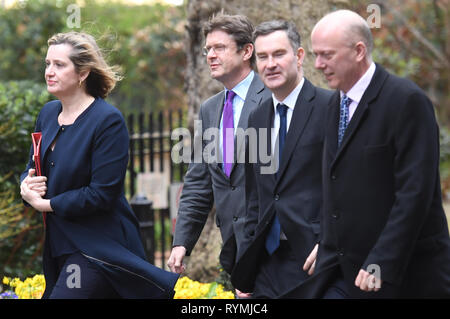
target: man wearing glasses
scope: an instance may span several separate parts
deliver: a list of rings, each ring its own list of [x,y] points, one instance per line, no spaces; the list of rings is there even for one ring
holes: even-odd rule
[[[212,128],[219,129],[217,162],[207,163],[203,159],[201,163],[191,163],[184,180],[184,185],[179,208],[172,250],[168,265],[173,272],[180,273],[184,271],[183,258],[190,254],[195,245],[206,222],[208,215],[215,203],[216,211],[216,222],[221,232],[223,243],[220,259],[222,267],[230,274],[241,251],[244,234],[245,206],[245,184],[244,163],[240,163],[235,159],[244,158],[238,154],[246,149],[235,142],[236,127],[246,130],[249,113],[272,95],[252,69],[255,59],[252,38],[253,26],[246,16],[220,14],[213,17],[202,27],[206,42],[202,52],[206,57],[212,77],[224,85],[224,90],[206,100],[201,106],[199,116],[202,126],[201,135],[206,130]],[[202,151],[206,147],[203,142]]]

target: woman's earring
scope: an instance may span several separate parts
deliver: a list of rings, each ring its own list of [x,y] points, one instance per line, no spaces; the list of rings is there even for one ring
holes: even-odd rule
[[[81,89],[82,82],[81,78],[79,81],[79,86]]]

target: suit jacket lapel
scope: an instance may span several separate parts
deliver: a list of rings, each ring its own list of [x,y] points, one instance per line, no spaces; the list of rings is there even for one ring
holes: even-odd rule
[[[380,65],[376,64],[376,70],[374,75],[368,87],[364,93],[350,122],[345,132],[342,143],[341,147],[337,150],[335,158],[333,163],[333,165],[344,151],[345,151],[346,147],[350,142],[352,138],[356,133],[363,120],[367,114],[370,105],[373,100],[375,100],[379,93],[388,74]],[[335,134],[336,145],[337,145],[337,123],[336,127]],[[339,110],[339,101],[337,107]],[[339,96],[339,92],[335,93]],[[339,123],[339,115],[337,121]]]
[[[340,102],[340,94],[337,90],[330,100],[329,107],[328,109],[332,111],[327,115],[327,138],[328,152],[330,152],[333,158],[336,156],[337,148],[338,135],[338,131],[340,112],[339,106]]]
[[[351,120],[348,125],[343,138],[341,146],[337,149],[336,155],[336,159],[340,154],[346,147],[346,146],[349,142],[357,130],[357,129],[365,115],[368,108],[367,98],[365,100],[363,96],[363,98],[358,105],[358,106]],[[339,122],[339,118],[338,121],[336,122]],[[339,109],[339,104],[338,107]],[[337,140],[336,143],[337,145]]]
[[[46,153],[49,149],[52,143],[55,139],[59,131],[60,127],[57,119],[60,112],[55,113],[57,114],[54,114],[54,119],[53,119],[47,123],[45,123],[46,125],[45,129],[42,130],[42,137],[41,152],[40,150],[41,156],[41,162],[43,163],[44,158]],[[61,112],[62,106],[62,105],[60,105],[60,110]]]
[[[215,125],[214,127],[218,129],[220,133],[220,124],[225,101],[225,90],[224,90],[220,93],[220,97],[218,100],[218,107],[215,109],[217,110],[215,116]],[[222,151],[220,147],[220,137],[218,136],[219,137],[215,139],[216,146],[215,144],[216,156],[216,162],[212,163],[212,164],[216,170],[218,170],[222,172],[224,177],[227,177],[225,173],[223,172],[222,165],[218,164],[223,162],[223,158]]]
[[[245,131],[248,127],[248,117],[251,112],[260,104],[262,98],[262,94],[259,94],[265,89],[264,85],[257,74],[255,73],[253,79],[246,96],[243,107],[237,127],[237,128],[241,128]],[[235,135],[235,148],[234,161],[231,170],[231,175],[235,167],[239,158],[238,154],[242,154],[245,150],[245,143],[237,144],[237,135]],[[219,125],[220,123],[220,115],[219,117]]]
[[[264,89],[264,85],[259,78],[259,77],[255,72],[254,78],[251,84],[247,93],[239,121],[238,126],[239,127],[247,130],[248,124],[248,117],[251,112],[260,104],[262,97],[261,93]]]
[[[313,103],[312,101],[315,95],[315,89],[309,81],[305,79],[304,84],[297,99],[296,105],[293,112],[288,132],[287,132],[285,144],[282,152],[281,161],[277,174],[277,182],[281,179],[284,172],[295,148],[295,147],[305,128],[313,109]]]
[[[261,170],[261,166],[268,166],[273,165],[275,159],[272,153],[271,138],[272,131],[274,119],[274,109],[272,97],[263,102],[260,107],[260,111],[254,114],[262,115],[258,118],[255,118],[255,123],[257,123],[257,139],[258,143],[257,148],[257,156],[260,168]],[[260,150],[261,147],[264,147],[264,143],[259,139],[265,137],[262,135],[260,135],[261,129],[266,130],[266,139],[265,144],[266,150]],[[275,183],[275,174],[263,174],[268,178],[270,178],[273,183]],[[269,163],[262,163],[262,153],[266,159],[270,157]]]

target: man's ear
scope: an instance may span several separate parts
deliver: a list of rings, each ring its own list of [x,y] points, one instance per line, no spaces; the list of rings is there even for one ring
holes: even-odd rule
[[[246,44],[245,44],[242,50],[244,52],[244,56],[243,57],[244,61],[250,60],[253,54],[254,50],[254,45],[250,43]]]
[[[303,63],[305,55],[305,50],[301,47],[299,47],[296,54],[298,59],[297,65],[299,66],[297,67],[301,67]]]
[[[355,46],[356,54],[357,61],[359,62],[365,59],[366,57],[367,52],[367,48],[364,42],[360,41],[358,42],[357,42]]]

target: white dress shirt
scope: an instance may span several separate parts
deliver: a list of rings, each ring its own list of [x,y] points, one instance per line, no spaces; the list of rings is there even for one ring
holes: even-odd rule
[[[348,119],[349,123],[354,114],[359,103],[363,95],[370,83],[376,70],[376,66],[373,61],[370,66],[363,76],[358,80],[355,84],[346,94],[352,101],[349,107],[349,117]],[[344,94],[341,90],[341,99]]]
[[[247,94],[254,77],[254,71],[251,71],[244,80],[239,83],[232,89],[236,94],[233,99],[233,116],[234,132],[236,135],[236,128],[238,125],[243,108],[245,100]],[[223,124],[223,112],[222,112],[219,129],[219,140],[220,154],[223,154],[223,132],[222,128]],[[225,87],[225,102],[228,90]]]
[[[280,117],[277,111],[277,104],[282,103],[288,107],[287,112],[287,126],[286,135],[289,129],[289,128],[296,102],[304,83],[304,78],[302,77],[301,81],[294,90],[292,90],[290,94],[282,101],[280,101],[272,94],[273,103],[274,111],[274,116],[273,129],[271,132],[271,140],[272,154],[274,154],[275,147],[279,131],[280,123]]]

